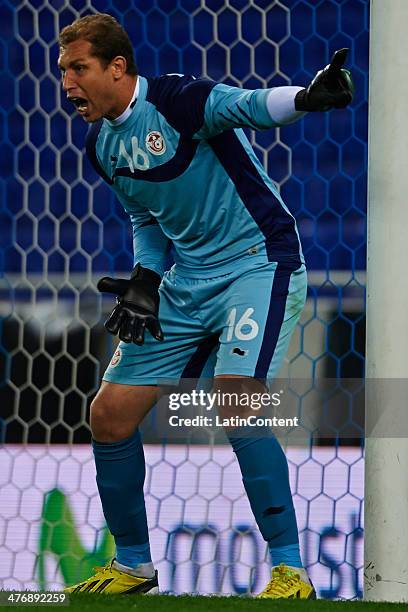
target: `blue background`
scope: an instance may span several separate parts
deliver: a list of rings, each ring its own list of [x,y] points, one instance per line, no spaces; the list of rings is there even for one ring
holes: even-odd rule
[[[198,0],[142,0],[138,1],[91,1],[92,11],[105,11],[115,16],[126,27],[135,46],[137,64],[142,75],[170,72],[203,74],[219,81],[250,88],[289,84],[306,85],[337,48],[350,47],[348,66],[352,71],[356,86],[355,99],[351,107],[345,110],[307,116],[304,120],[280,130],[253,135],[255,150],[266,165],[270,176],[280,184],[283,197],[299,223],[307,264],[310,269],[365,269],[366,158],[367,132],[368,0],[325,1],[285,0],[278,3],[264,0],[231,0],[227,8],[222,0],[206,0],[204,9]],[[9,272],[100,272],[126,270],[132,266],[130,230],[126,217],[106,186],[102,185],[82,153],[87,126],[66,101],[59,82],[57,37],[59,29],[90,11],[83,0],[74,0],[67,9],[62,1],[52,0],[42,9],[43,1],[34,0],[22,4],[6,1],[0,4],[1,51],[0,56],[0,269]]]

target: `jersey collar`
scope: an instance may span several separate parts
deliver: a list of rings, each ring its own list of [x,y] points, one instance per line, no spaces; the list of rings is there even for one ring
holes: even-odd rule
[[[147,79],[139,75],[138,77],[134,96],[128,107],[121,116],[114,120],[114,122],[110,120],[104,119],[104,124],[109,130],[113,130],[115,132],[119,132],[126,131],[130,125],[134,123],[142,112],[143,102],[145,101],[147,93],[148,85]],[[126,115],[118,125],[117,121],[122,118],[125,113]]]
[[[132,113],[134,107],[138,98],[140,89],[140,77],[138,76],[133,94],[130,103],[120,116],[115,119],[111,120],[105,119],[109,126],[113,127],[117,127],[123,124],[129,117]]]

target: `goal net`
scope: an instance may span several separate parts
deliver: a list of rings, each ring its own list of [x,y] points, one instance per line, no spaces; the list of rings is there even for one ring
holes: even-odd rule
[[[339,47],[350,47],[349,62],[356,81],[356,97],[351,108],[331,114],[316,114],[284,129],[248,134],[256,152],[298,222],[309,273],[308,299],[281,375],[292,380],[309,380],[309,387],[296,396],[300,411],[310,409],[316,379],[358,379],[364,375],[364,316],[368,35],[368,3],[358,0],[313,2],[305,0],[158,0],[152,2],[33,0],[1,3],[0,10],[0,229],[0,548],[0,589],[57,588],[88,575],[93,566],[103,564],[112,554],[113,542],[105,526],[96,486],[88,420],[89,406],[115,346],[101,324],[112,302],[101,300],[95,285],[100,276],[127,274],[132,267],[131,231],[127,217],[84,156],[85,124],[73,111],[61,89],[57,67],[59,29],[81,15],[99,11],[111,13],[126,27],[135,46],[137,63],[142,74],[189,73],[248,88],[307,83]],[[159,572],[162,590],[170,592],[239,593],[260,591],[269,574],[266,548],[255,527],[234,457],[229,445],[198,442],[166,444],[147,430],[145,441],[147,472],[145,488],[153,558]],[[363,422],[362,393],[345,392],[347,410],[336,416],[336,400],[320,405],[318,438],[310,428],[310,443],[288,448],[291,481],[298,518],[303,559],[321,597],[361,597],[362,582]]]

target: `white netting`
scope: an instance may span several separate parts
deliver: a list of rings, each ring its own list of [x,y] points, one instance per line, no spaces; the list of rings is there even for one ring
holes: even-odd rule
[[[95,288],[97,278],[107,273],[127,272],[132,266],[130,229],[126,217],[83,156],[86,126],[72,112],[61,90],[56,66],[58,29],[88,11],[106,10],[124,22],[136,46],[141,73],[176,72],[203,74],[224,82],[247,87],[307,82],[334,48],[353,45],[363,52],[353,70],[364,93],[367,37],[367,4],[358,0],[343,2],[220,0],[158,0],[154,2],[33,2],[2,2],[0,9],[1,56],[0,97],[1,125],[0,252],[3,275],[0,279],[0,363],[4,377],[0,389],[0,437],[6,444],[0,451],[0,587],[5,588],[51,587],[70,579],[80,556],[82,572],[110,555],[111,544],[104,536],[101,511],[96,492],[90,446],[86,413],[113,348],[101,325],[104,308]],[[365,213],[365,94],[360,92],[353,107],[336,118],[319,116],[279,131],[251,135],[255,149],[299,221],[311,277],[311,294],[294,337],[284,371],[293,377],[358,376],[363,366],[364,217]],[[153,551],[165,589],[237,592],[260,588],[267,573],[264,545],[255,531],[230,448],[153,444],[147,447],[148,475],[146,486]],[[291,476],[299,518],[304,558],[322,595],[351,597],[360,593],[361,543],[362,450],[333,447],[291,451]],[[52,519],[60,523],[67,514],[56,537],[49,535]],[[356,437],[351,423],[337,424],[334,436],[350,425],[351,437]],[[73,551],[63,550],[73,541]]]

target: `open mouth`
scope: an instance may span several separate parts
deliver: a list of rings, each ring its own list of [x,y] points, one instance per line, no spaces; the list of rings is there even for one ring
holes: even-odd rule
[[[86,112],[86,111],[88,107],[88,102],[85,98],[77,97],[71,97],[70,96],[69,101],[73,103],[76,108],[78,112],[82,113]]]

